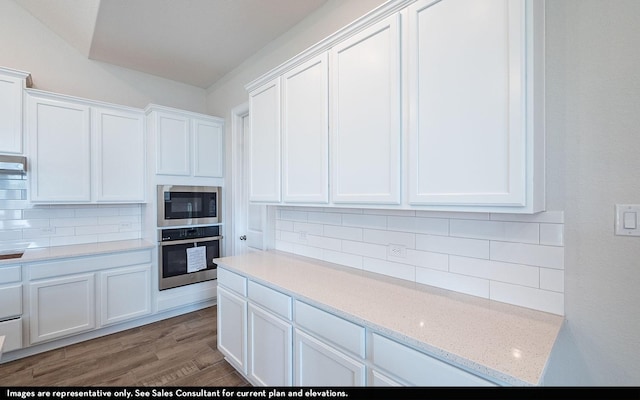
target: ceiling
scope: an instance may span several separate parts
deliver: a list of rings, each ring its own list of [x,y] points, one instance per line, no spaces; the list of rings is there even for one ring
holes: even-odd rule
[[[89,59],[108,63],[203,88],[207,88],[270,42],[291,28],[308,15],[323,5],[329,0],[54,0],[13,0]]]

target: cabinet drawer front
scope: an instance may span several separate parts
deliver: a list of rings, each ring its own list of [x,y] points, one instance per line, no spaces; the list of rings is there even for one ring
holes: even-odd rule
[[[16,318],[14,319],[0,322],[0,336],[5,336],[4,346],[1,351],[5,353],[14,350],[22,348],[22,318]]]
[[[333,343],[354,354],[364,358],[365,354],[365,332],[364,328],[341,318],[299,301],[295,301],[295,322],[301,327]]]
[[[272,289],[257,283],[250,281],[248,283],[248,297],[259,305],[289,320],[292,318],[292,306],[291,297]]]
[[[133,265],[148,264],[151,262],[151,250],[140,250],[136,251],[122,252],[107,255],[80,257],[51,262],[33,263],[28,266],[28,275],[30,280],[62,276],[65,275],[129,266]]]
[[[0,288],[0,319],[9,317],[18,316],[22,314],[22,283],[14,286],[9,286]]]
[[[22,278],[21,273],[21,266],[13,266],[7,267],[0,268],[0,284],[10,283],[17,282],[21,281]]]
[[[223,268],[218,268],[217,279],[218,283],[246,297],[247,295],[247,279],[240,275],[230,271]]]
[[[374,364],[388,371],[413,385],[424,386],[494,386],[496,385],[475,375],[466,372],[456,367],[389,339],[372,333],[372,359]]]

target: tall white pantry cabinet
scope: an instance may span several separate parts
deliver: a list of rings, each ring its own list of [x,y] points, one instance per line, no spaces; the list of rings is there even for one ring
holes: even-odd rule
[[[403,0],[389,2],[247,85],[249,91],[251,122],[250,179],[251,201],[275,204],[299,204],[428,210],[533,213],[544,210],[544,0]],[[328,68],[321,67],[325,59]]]

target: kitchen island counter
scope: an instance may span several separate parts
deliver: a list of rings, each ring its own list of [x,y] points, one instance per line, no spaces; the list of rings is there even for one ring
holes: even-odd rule
[[[303,301],[406,344],[448,362],[497,382],[519,386],[540,385],[552,349],[564,320],[561,316],[402,280],[279,251],[256,252],[217,259],[219,265]]]

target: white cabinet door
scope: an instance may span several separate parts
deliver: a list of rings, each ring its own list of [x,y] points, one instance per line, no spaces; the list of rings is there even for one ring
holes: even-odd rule
[[[259,202],[280,202],[281,198],[281,143],[280,86],[280,77],[256,89],[249,94],[250,120],[250,128],[248,136],[249,184],[249,200]]]
[[[399,15],[395,14],[340,43],[331,49],[331,84],[332,118],[331,139],[332,199],[334,203],[400,204],[401,146],[400,54]]]
[[[225,356],[232,365],[244,374],[247,374],[247,300],[234,294],[219,285],[217,291],[217,347]]]
[[[96,327],[95,318],[96,311],[95,306],[95,297],[94,274],[90,273],[36,281],[29,284],[29,303],[30,315],[29,319],[30,333],[30,343],[33,344],[91,330]]]
[[[527,41],[526,9],[524,0],[446,0],[438,2],[431,0],[420,0],[408,8],[408,46],[409,139],[407,147],[409,163],[408,177],[409,203],[419,205],[521,206],[527,205],[527,179],[533,179],[531,170],[527,173],[528,164],[534,160],[527,152],[533,145],[527,114],[533,107],[531,85],[533,75],[526,65],[533,60]]]
[[[223,139],[224,133],[222,121],[216,122],[203,119],[192,119],[191,124],[193,139],[193,146],[192,150],[193,160],[193,175],[197,177],[223,177],[224,154]]]
[[[22,315],[22,283],[0,287],[0,319],[5,319],[10,317],[14,317]]]
[[[284,202],[317,203],[328,203],[328,57],[326,52],[322,54],[308,61],[283,75],[282,80],[282,138],[283,156],[282,184]]]
[[[18,76],[13,72],[0,68],[0,153],[15,153],[19,154],[23,152],[23,138],[22,134],[23,108],[23,90],[26,85],[25,80],[26,76]]]
[[[22,343],[22,325],[23,321],[22,317],[12,319],[0,322],[0,336],[5,336],[4,345],[0,353],[20,349],[23,347]]]
[[[294,336],[295,349],[294,354],[294,386],[323,386],[327,387],[352,386],[365,386],[365,366],[363,362],[356,360],[332,347],[301,331],[296,328]]]
[[[30,195],[33,202],[91,202],[90,115],[90,108],[85,105],[53,99],[28,96],[27,124],[30,152],[30,172],[31,188]]]
[[[249,355],[248,366],[248,375],[251,380],[263,386],[290,386],[292,382],[292,328],[291,324],[256,306],[249,304],[248,311],[248,351]]]
[[[127,111],[103,108],[92,108],[92,118],[93,176],[93,186],[95,190],[95,200],[99,202],[144,202],[145,196],[145,172],[146,168],[144,116],[142,112]]]
[[[190,163],[190,123],[189,118],[176,114],[161,112],[156,112],[155,118],[156,140],[156,173],[166,175],[177,175],[188,176],[191,174]]]
[[[147,315],[151,312],[151,273],[149,265],[143,265],[100,272],[101,293],[100,300],[101,316],[101,325],[107,325]]]

